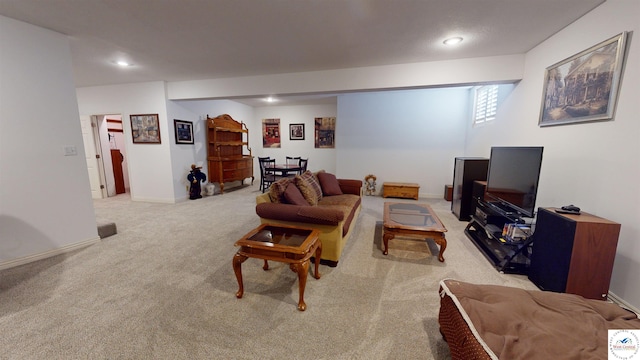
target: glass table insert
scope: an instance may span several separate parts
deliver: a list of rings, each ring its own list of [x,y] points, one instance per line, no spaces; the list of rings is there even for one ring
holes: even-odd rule
[[[315,256],[314,267],[314,278],[320,279],[319,269],[322,247],[319,237],[320,231],[315,229],[305,229],[292,226],[263,224],[251,231],[234,244],[240,248],[234,256],[232,263],[239,287],[235,297],[242,298],[244,290],[241,267],[242,263],[249,258],[256,258],[264,260],[263,270],[269,270],[268,260],[288,263],[291,270],[298,274],[299,286],[299,293],[298,310],[303,311],[307,309],[304,300],[304,293],[311,257]]]

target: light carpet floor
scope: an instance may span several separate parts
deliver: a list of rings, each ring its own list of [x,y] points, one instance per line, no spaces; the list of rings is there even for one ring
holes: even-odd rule
[[[297,276],[284,263],[270,262],[270,271],[262,271],[262,260],[249,259],[242,264],[245,292],[242,300],[234,297],[238,287],[231,263],[235,251],[234,242],[259,224],[255,211],[255,196],[260,194],[255,185],[218,195],[174,204],[131,202],[127,194],[94,201],[98,222],[116,222],[118,233],[84,249],[0,272],[0,359],[408,359],[450,359],[449,351],[438,330],[439,281],[446,278],[532,289],[537,288],[524,276],[499,274],[463,234],[466,223],[458,221],[450,212],[450,203],[442,199],[419,199],[430,204],[448,229],[444,264],[436,260],[437,246],[433,241],[391,240],[389,256],[381,253],[381,231],[383,203],[387,201],[415,201],[368,196],[363,198],[363,208],[337,267],[320,266],[321,279],[308,278],[305,295],[306,312],[297,311],[298,289]]]

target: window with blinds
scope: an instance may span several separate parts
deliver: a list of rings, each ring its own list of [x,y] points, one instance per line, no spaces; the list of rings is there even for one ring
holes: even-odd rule
[[[488,122],[494,120],[497,112],[498,85],[488,85],[484,86],[476,87],[475,94],[474,121],[474,125]]]

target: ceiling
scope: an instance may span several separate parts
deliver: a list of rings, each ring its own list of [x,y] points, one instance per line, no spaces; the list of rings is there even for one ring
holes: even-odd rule
[[[70,36],[75,85],[79,87],[153,81],[172,81],[237,77],[373,66],[524,53],[599,5],[603,0],[207,0],[0,0],[0,14]],[[443,46],[443,39],[460,35],[465,41],[454,47]],[[116,66],[115,61],[123,59],[133,64],[125,69]]]

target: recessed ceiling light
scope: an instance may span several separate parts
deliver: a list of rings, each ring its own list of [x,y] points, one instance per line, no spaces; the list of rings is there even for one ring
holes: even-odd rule
[[[278,100],[276,98],[270,97],[268,97],[263,100],[269,103],[277,102]]]
[[[121,60],[120,60],[116,62],[117,65],[121,67],[126,67],[131,66],[131,64],[125,61]]]
[[[461,37],[453,37],[445,40],[442,42],[446,45],[454,45],[459,43],[462,42],[463,38]]]

